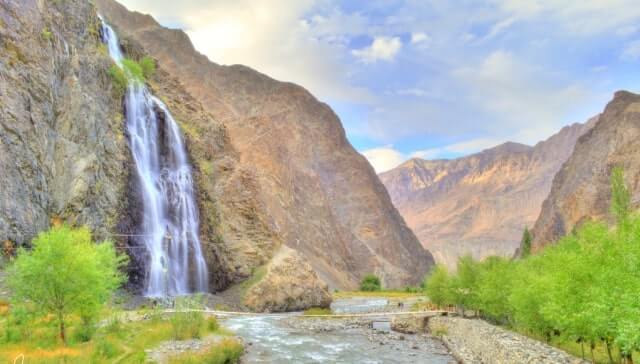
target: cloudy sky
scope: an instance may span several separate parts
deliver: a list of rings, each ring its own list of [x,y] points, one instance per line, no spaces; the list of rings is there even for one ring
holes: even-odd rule
[[[450,158],[476,152],[508,140],[531,144],[548,137],[564,125],[585,120],[599,112],[617,89],[640,90],[640,8],[636,0],[419,0],[412,1],[380,0],[346,1],[324,0],[119,0],[129,8],[151,14],[165,26],[182,28],[188,33],[197,49],[215,62],[223,64],[245,64],[280,80],[298,83],[332,106],[341,119],[353,146],[367,157],[379,172],[389,169],[411,157]]]

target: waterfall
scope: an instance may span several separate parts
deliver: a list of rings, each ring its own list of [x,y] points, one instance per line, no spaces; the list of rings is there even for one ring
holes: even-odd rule
[[[178,126],[168,109],[161,101],[152,95],[144,83],[127,74],[129,81],[125,96],[126,126],[130,147],[135,164],[143,208],[143,220],[140,227],[141,232],[139,240],[146,249],[148,260],[146,265],[145,296],[162,297],[186,294],[196,291],[207,291],[208,281],[207,267],[202,254],[199,236],[199,218],[194,193],[191,169]],[[102,40],[107,44],[110,55],[117,65],[122,68],[123,57],[117,36],[114,31],[106,22],[102,21]]]

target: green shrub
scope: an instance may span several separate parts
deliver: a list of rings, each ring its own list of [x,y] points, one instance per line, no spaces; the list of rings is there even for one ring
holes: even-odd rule
[[[144,78],[147,79],[151,78],[155,73],[156,69],[156,64],[154,60],[150,57],[148,56],[144,56],[139,62],[142,72]]]
[[[95,344],[95,356],[107,359],[112,359],[122,352],[114,343],[105,338],[100,338],[102,339],[97,340]]]
[[[217,320],[215,316],[209,316],[206,320],[206,324],[208,331],[213,332],[215,332],[219,330],[220,328],[219,322]]]
[[[42,31],[41,34],[41,38],[47,42],[51,40],[52,36],[51,30],[50,32],[49,29],[45,27]]]
[[[238,340],[232,339],[224,339],[218,344],[214,346],[205,353],[193,354],[189,354],[171,358],[169,362],[172,364],[235,364],[239,362],[244,350],[243,346]]]
[[[82,323],[75,331],[73,337],[76,342],[87,342],[91,340],[96,331],[96,325],[91,322],[86,323]]]
[[[171,316],[170,321],[172,328],[173,338],[176,340],[183,340],[197,338],[201,338],[205,322],[202,312],[192,311],[187,311],[185,312],[176,312]]]
[[[360,286],[360,290],[365,291],[379,291],[382,289],[380,280],[376,275],[372,274],[367,274],[362,280]]]
[[[439,263],[425,280],[425,291],[431,302],[440,307],[452,303],[451,286],[451,280],[447,268]]]
[[[128,85],[128,81],[126,75],[122,69],[116,65],[113,65],[109,68],[108,73],[112,80],[112,83],[116,92],[120,95],[124,94]]]
[[[129,59],[123,59],[121,62],[124,72],[129,80],[132,80],[136,82],[145,83],[145,76],[142,68],[140,64],[133,60]]]

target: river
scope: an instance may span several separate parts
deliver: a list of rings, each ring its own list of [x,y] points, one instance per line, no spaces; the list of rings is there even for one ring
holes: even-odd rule
[[[351,321],[338,319],[313,319],[300,317],[301,313],[293,313],[286,315],[270,315],[237,317],[226,319],[224,325],[245,340],[246,352],[242,362],[251,363],[411,363],[429,363],[440,364],[455,363],[454,359],[448,352],[442,343],[424,334],[408,335],[392,332],[385,329],[375,330],[361,323],[355,324]],[[337,313],[348,313],[379,312],[392,307],[386,299],[377,298],[345,299],[335,301],[331,308]]]

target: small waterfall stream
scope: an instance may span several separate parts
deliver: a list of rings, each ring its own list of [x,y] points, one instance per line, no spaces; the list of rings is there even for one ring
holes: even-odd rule
[[[192,175],[185,148],[178,126],[168,109],[160,100],[153,96],[144,84],[127,75],[129,82],[125,95],[126,123],[130,146],[137,173],[143,207],[143,220],[140,227],[141,237],[139,241],[146,249],[148,260],[146,266],[145,295],[151,297],[161,297],[187,294],[196,291],[207,291],[208,281],[208,274],[198,235],[199,229],[199,217],[194,193]],[[103,41],[107,44],[111,58],[126,72],[122,65],[124,59],[116,33],[103,19],[102,32]]]

